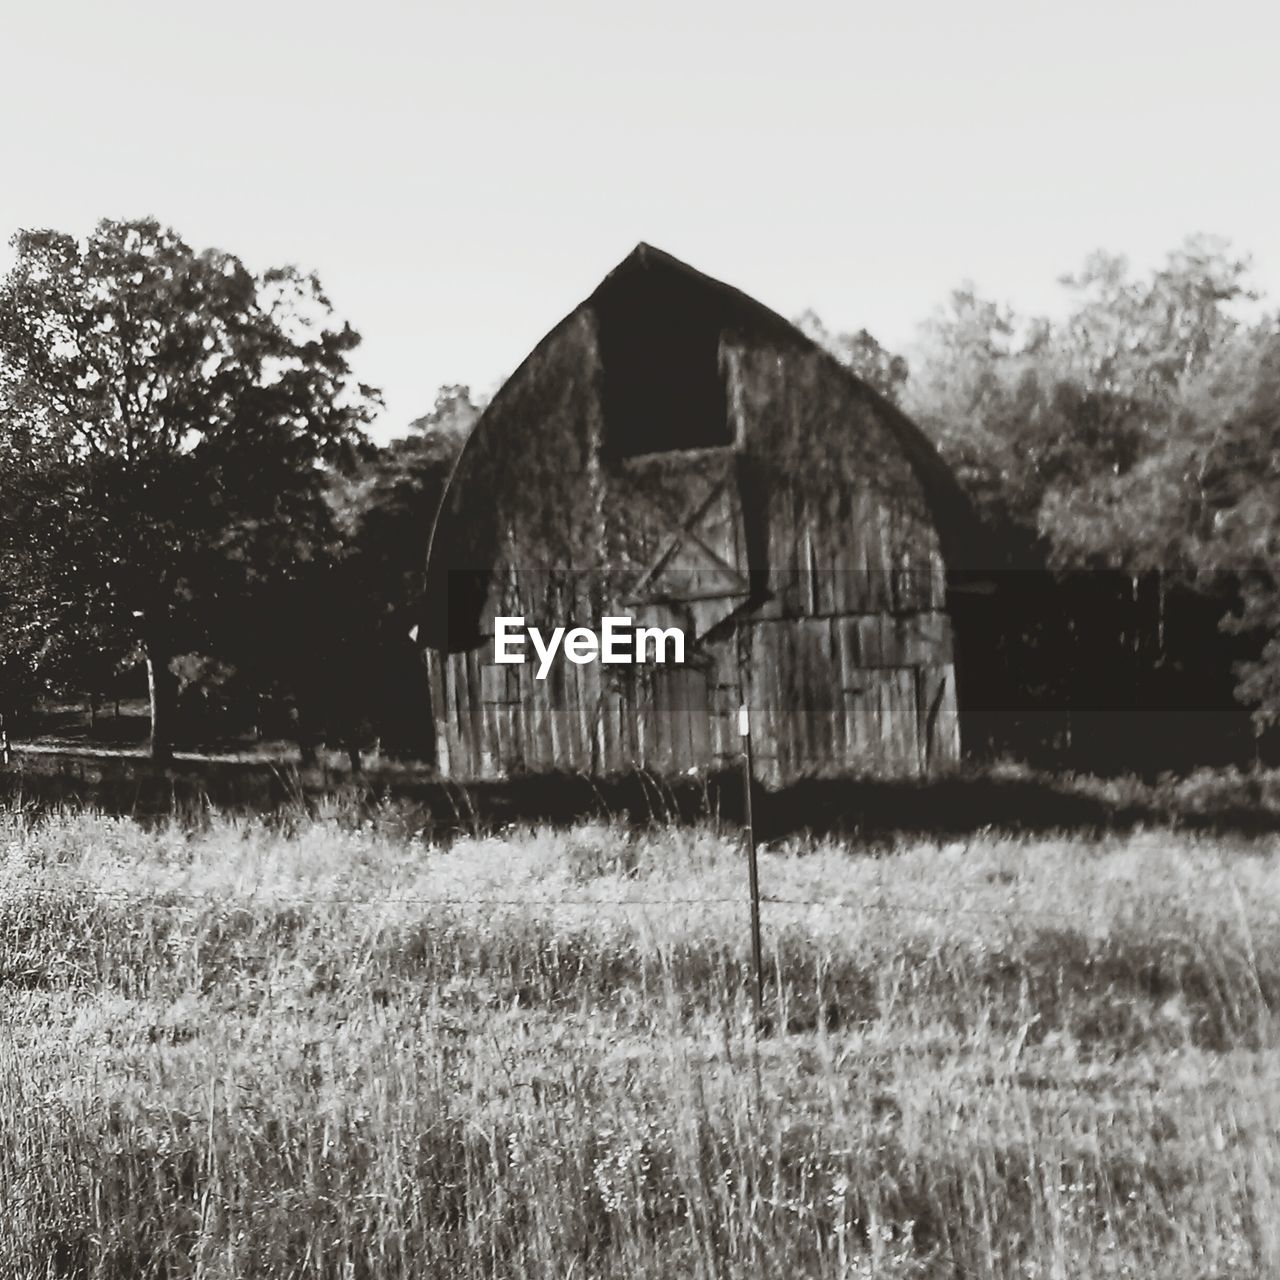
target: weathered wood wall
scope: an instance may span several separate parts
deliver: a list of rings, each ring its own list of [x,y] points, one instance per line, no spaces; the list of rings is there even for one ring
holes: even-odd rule
[[[669,773],[726,764],[737,758],[737,705],[749,702],[760,774],[776,783],[834,771],[920,776],[959,758],[960,745],[952,637],[940,540],[926,494],[878,401],[820,352],[726,333],[720,354],[735,445],[642,457],[612,458],[599,405],[600,365],[589,308],[563,327],[506,387],[476,430],[487,433],[455,484],[454,503],[493,503],[488,546],[478,539],[470,566],[491,566],[481,618],[520,613],[533,625],[597,626],[608,613],[683,625],[690,647],[685,668],[573,665],[558,656],[547,681],[534,680],[534,665],[494,665],[491,640],[461,653],[428,652],[441,770],[455,776],[483,777],[556,768],[603,772],[641,766]]]
[[[546,681],[535,681],[533,664],[499,667],[486,649],[429,658],[441,770],[453,777],[492,777],[514,772],[567,769],[598,773],[638,766],[671,773],[730,764],[738,753],[737,709],[743,698],[733,638],[708,644],[695,662],[682,667],[619,668],[557,661]],[[773,782],[847,771],[900,776],[924,775],[960,757],[954,671],[941,642],[919,662],[909,662],[911,639],[874,616],[861,617],[764,620],[743,624],[744,672],[760,775]],[[891,631],[867,644],[867,632]],[[941,632],[946,615],[931,615]]]

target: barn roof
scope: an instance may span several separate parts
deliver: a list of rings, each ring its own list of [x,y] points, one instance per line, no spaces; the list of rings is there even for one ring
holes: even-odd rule
[[[742,328],[771,338],[780,345],[818,354],[878,401],[882,417],[915,469],[928,498],[945,543],[954,532],[956,551],[971,544],[976,532],[976,516],[959,483],[930,440],[910,418],[784,317],[736,288],[707,275],[662,250],[641,242],[601,283],[582,306],[607,301],[635,272],[658,271],[679,275],[718,301],[726,327]]]
[[[778,314],[738,289],[703,273],[674,256],[641,241],[632,252],[607,274],[582,306],[606,304],[623,292],[631,281],[647,274],[659,274],[683,281],[712,301],[726,323],[768,332],[776,339],[789,344],[798,341],[811,346],[810,340],[793,325]]]
[[[740,290],[703,273],[654,246],[642,242],[604,278],[594,291],[547,333],[503,385],[474,426],[456,462],[437,514],[428,550],[425,600],[429,611],[450,567],[449,513],[460,496],[456,490],[465,479],[468,456],[492,420],[502,415],[506,401],[521,382],[521,375],[588,311],[602,323],[636,305],[646,282],[657,282],[684,307],[693,307],[715,319],[721,329],[763,340],[783,351],[803,353],[822,360],[876,403],[879,420],[887,427],[918,478],[940,538],[945,559],[950,570],[988,572],[997,563],[971,505],[955,477],[927,437],[913,421],[785,318]],[[424,619],[423,638],[428,644],[437,619]]]

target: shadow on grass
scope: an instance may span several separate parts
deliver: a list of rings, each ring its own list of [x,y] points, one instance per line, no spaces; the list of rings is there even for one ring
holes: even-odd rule
[[[28,753],[0,772],[0,803],[18,804],[33,814],[51,808],[84,807],[145,820],[198,822],[214,811],[274,816],[286,823],[322,813],[391,827],[411,836],[441,837],[527,825],[566,825],[586,819],[623,821],[633,825],[678,824],[715,820],[738,825],[743,814],[743,782],[738,770],[701,777],[660,778],[640,771],[598,778],[569,774],[545,774],[460,784],[413,770],[389,768],[359,775],[243,761],[178,761],[163,770],[140,758]],[[768,842],[799,834],[851,836],[872,844],[906,836],[944,838],[991,830],[1013,833],[1065,832],[1091,836],[1153,824],[1249,837],[1280,831],[1280,771],[1262,774],[1219,773],[1145,783],[1132,779],[1105,780],[1005,769],[963,772],[919,782],[849,777],[808,779],[774,791],[760,786],[753,794],[758,838]]]

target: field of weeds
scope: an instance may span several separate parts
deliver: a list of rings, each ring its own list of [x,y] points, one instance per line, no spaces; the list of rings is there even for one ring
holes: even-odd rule
[[[0,815],[0,1275],[16,1280],[475,1277],[1128,1277],[1196,1280],[1280,1276],[1280,839],[1228,840],[1149,831],[1095,841],[987,836],[947,844],[907,842],[872,856],[840,844],[794,843],[761,853],[768,1035],[752,1027],[744,860],[737,837],[706,828],[637,833],[606,826],[464,838],[444,847],[314,820],[291,829],[217,817],[200,830],[143,829],[125,818]]]

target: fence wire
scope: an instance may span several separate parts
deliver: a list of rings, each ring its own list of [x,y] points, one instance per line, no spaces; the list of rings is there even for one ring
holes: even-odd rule
[[[491,896],[344,895],[240,894],[162,890],[156,893],[133,893],[76,884],[56,885],[20,885],[19,894],[29,897],[90,899],[162,910],[204,906],[220,907],[233,912],[249,912],[266,907],[302,907],[322,909],[331,907],[502,908],[609,910],[730,907],[749,908],[752,903],[748,895],[696,897],[571,898]],[[1024,909],[1013,903],[1004,907],[923,901],[897,902],[879,898],[858,900],[800,898],[761,894],[760,905],[848,912],[854,914],[879,912],[942,917],[951,916],[1065,926],[1063,913]]]

